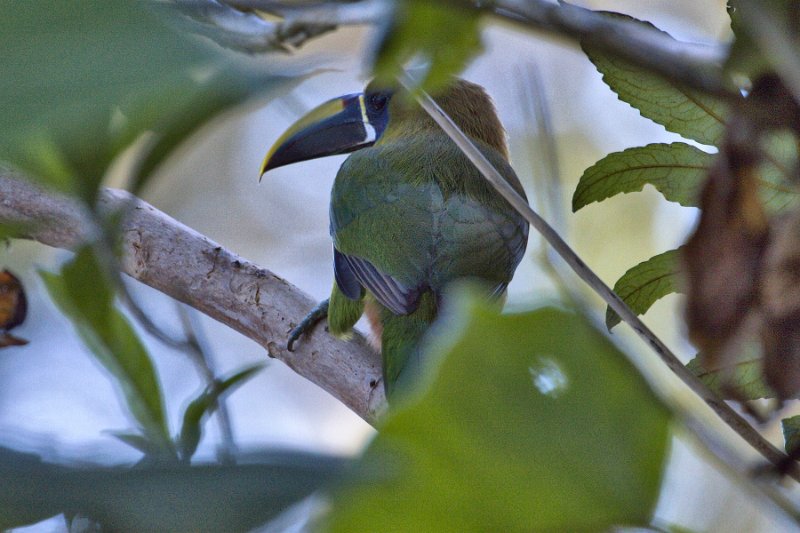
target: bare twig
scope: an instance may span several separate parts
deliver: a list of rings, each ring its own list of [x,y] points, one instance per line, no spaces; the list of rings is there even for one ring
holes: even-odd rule
[[[165,3],[171,4],[186,17],[184,21],[188,30],[207,37],[224,47],[251,54],[275,51],[291,51],[281,40],[282,28],[279,22],[265,20],[256,14],[243,12],[216,0],[165,0]]]
[[[303,4],[270,0],[220,0],[225,4],[241,9],[254,9],[277,15],[289,21],[308,24],[363,25],[370,25],[379,23],[384,20],[391,8],[390,2],[383,0],[360,0],[356,2],[323,2]]]
[[[309,296],[278,276],[243,259],[126,192],[104,188],[98,204],[102,210],[115,210],[129,202],[134,206],[122,224],[121,269],[131,276],[229,326],[265,347],[270,355],[284,362],[299,374],[323,388],[369,422],[374,423],[385,404],[382,387],[375,387],[381,376],[381,358],[370,348],[368,342],[357,334],[349,341],[338,340],[318,328],[305,336],[292,353],[285,348],[288,331],[316,304]],[[0,223],[21,223],[31,226],[29,237],[51,246],[69,249],[75,248],[91,237],[92,225],[86,211],[77,202],[44,191],[0,169]]]
[[[770,443],[753,427],[687,369],[675,355],[611,289],[591,270],[550,225],[535,212],[529,205],[506,181],[482,153],[427,93],[415,90],[420,104],[460,148],[492,186],[537,230],[579,277],[597,293],[656,353],[666,365],[724,421],[747,442],[774,465],[785,465],[786,455]],[[789,473],[794,478],[800,482],[800,468],[794,464]],[[412,91],[415,83],[405,75],[400,82]]]
[[[207,388],[215,388],[219,386],[211,354],[202,334],[202,330],[191,314],[191,310],[182,304],[176,302],[176,310],[181,322],[187,344],[192,347],[188,353],[202,375]],[[222,445],[218,449],[218,460],[225,465],[235,463],[236,446],[231,423],[230,415],[224,395],[217,397],[212,405],[220,429]]]

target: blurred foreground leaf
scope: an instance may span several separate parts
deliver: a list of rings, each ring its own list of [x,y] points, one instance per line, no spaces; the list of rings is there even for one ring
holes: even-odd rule
[[[220,381],[215,381],[215,386],[206,389],[196,398],[190,402],[184,412],[182,425],[178,443],[181,460],[188,462],[194,454],[202,436],[202,420],[213,412],[220,397],[225,393],[242,384],[265,366],[262,362],[247,367]]]
[[[452,76],[462,71],[469,60],[481,50],[479,26],[479,13],[470,2],[459,0],[448,2],[431,2],[424,0],[403,0],[396,2],[392,23],[388,28],[379,47],[374,69],[375,76],[392,84],[396,76],[409,60],[418,55],[428,63],[426,73],[420,84],[424,89],[433,90],[447,84]]]
[[[260,456],[257,463],[226,466],[183,466],[129,469],[117,468],[71,468],[42,462],[36,457],[0,447],[0,529],[33,523],[62,512],[79,512],[100,522],[105,531],[247,531],[265,522],[330,481],[344,467],[344,460],[329,456],[295,453],[273,453]]]
[[[524,314],[501,316],[474,301],[462,300],[454,316],[443,319],[448,327],[433,339],[426,369],[432,385],[417,399],[391,413],[357,467],[362,477],[334,493],[330,526],[333,531],[459,531],[554,531],[605,530],[614,525],[642,525],[648,523],[658,495],[667,446],[670,415],[625,357],[580,316],[549,307]]]
[[[643,314],[659,299],[678,290],[678,283],[681,275],[680,266],[680,249],[668,251],[653,257],[629,269],[616,283],[613,290],[634,311],[639,315]],[[609,331],[620,322],[620,318],[611,308],[607,306],[606,317],[606,324]]]
[[[65,315],[71,320],[79,335],[98,360],[112,375],[121,389],[127,408],[138,423],[145,437],[164,454],[175,457],[168,432],[161,391],[152,363],[143,345],[128,321],[115,306],[113,290],[91,247],[85,246],[76,253],[73,260],[63,265],[60,274],[44,272],[40,273],[51,297]]]
[[[166,8],[156,9],[157,2],[126,0],[82,0],[71,2],[28,0],[24,2],[0,2],[0,47],[3,51],[0,101],[6,102],[0,117],[0,160],[6,160],[49,185],[67,193],[76,194],[91,202],[111,160],[146,132],[149,152],[140,163],[141,176],[147,176],[188,133],[225,107],[290,81],[266,71],[263,63],[248,62],[209,43],[166,26],[179,14]]]
[[[618,95],[619,99],[638,109],[642,116],[664,126],[667,130],[704,144],[719,145],[727,113],[727,107],[717,98],[684,88],[644,69],[599,50],[584,42],[581,47],[601,74],[606,84]],[[607,16],[636,22],[650,28],[658,30],[651,23],[618,13],[606,12]]]

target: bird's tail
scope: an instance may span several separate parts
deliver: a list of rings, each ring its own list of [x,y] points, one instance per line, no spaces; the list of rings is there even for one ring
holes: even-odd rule
[[[387,398],[391,400],[392,395],[398,386],[404,387],[419,380],[421,374],[420,341],[436,317],[438,308],[437,299],[433,292],[429,291],[422,295],[417,309],[409,315],[396,315],[384,307],[380,310],[380,320],[382,327],[382,341],[383,373],[384,385]]]

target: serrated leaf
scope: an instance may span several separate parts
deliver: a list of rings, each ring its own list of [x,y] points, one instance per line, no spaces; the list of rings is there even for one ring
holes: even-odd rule
[[[727,114],[727,107],[723,102],[713,97],[679,86],[657,75],[593,47],[590,43],[583,41],[582,46],[583,50],[601,74],[606,84],[618,95],[619,99],[638,109],[642,116],[664,126],[667,130],[704,144],[718,145],[721,139]],[[606,16],[633,21],[655,30],[661,31],[649,22],[638,20],[624,14],[605,12]]]
[[[80,513],[100,522],[106,531],[247,531],[262,524],[327,483],[344,468],[346,461],[331,456],[300,453],[272,453],[258,456],[256,463],[221,466],[185,466],[128,468],[71,468],[45,463],[36,457],[0,448],[0,528],[9,528],[32,523],[62,512]]]
[[[578,210],[593,202],[598,202],[618,194],[639,191],[647,184],[651,185],[663,195],[666,200],[673,201],[685,206],[698,206],[699,193],[715,156],[684,143],[677,142],[669,144],[652,144],[641,147],[630,148],[620,152],[611,153],[584,171],[573,195],[573,212]],[[766,136],[764,140],[764,158],[759,168],[759,196],[766,209],[772,214],[786,211],[800,204],[800,191],[793,177],[793,170],[799,161],[797,140],[790,132],[778,132]]]
[[[773,132],[764,136],[763,141],[764,158],[760,165],[759,196],[765,207],[772,214],[785,212],[797,207],[800,203],[800,189],[797,184],[796,173],[798,162],[798,141],[796,136],[790,132]]]
[[[663,194],[666,199],[687,206],[697,206],[699,191],[714,156],[687,144],[677,142],[669,144],[650,144],[643,147],[630,148],[620,152],[611,153],[584,171],[574,194],[572,207],[574,212],[590,203],[600,201],[620,193],[641,191],[646,184],[650,184]]]
[[[161,390],[151,361],[143,345],[127,320],[115,306],[113,289],[90,246],[85,246],[78,250],[74,258],[62,266],[60,274],[39,272],[52,299],[70,320],[78,333],[95,357],[114,378],[121,391],[127,408],[140,426],[144,435],[165,454],[174,456],[166,422]]]
[[[800,449],[800,414],[780,420],[785,443],[785,450],[787,454],[794,456],[797,454]]]
[[[178,443],[180,456],[183,461],[188,462],[194,454],[196,450],[202,435],[202,420],[213,412],[219,399],[224,393],[232,391],[235,387],[242,384],[265,366],[262,362],[245,368],[222,380],[216,382],[214,387],[206,389],[190,402],[184,412],[182,426]]]
[[[751,400],[775,397],[775,393],[767,386],[762,377],[762,369],[763,365],[760,355],[756,356],[752,354],[739,359],[730,366],[711,370],[707,370],[701,363],[702,356],[697,356],[687,363],[686,367],[708,387],[719,396],[724,399],[743,400]]]
[[[404,64],[418,54],[428,61],[427,71],[419,83],[422,88],[433,91],[449,83],[451,77],[464,69],[469,59],[481,50],[479,26],[479,13],[470,2],[461,1],[449,2],[430,2],[426,0],[404,0],[396,2],[392,23],[387,29],[379,46],[374,68],[375,77],[393,84]]]
[[[0,101],[8,102],[0,116],[0,160],[7,161],[50,186],[92,202],[110,161],[146,131],[155,142],[142,164],[142,176],[147,175],[184,136],[219,110],[288,80],[266,72],[263,63],[246,62],[216,46],[167,26],[178,14],[165,9],[154,9],[159,3],[130,0],[84,0],[78,3],[31,0],[0,3],[0,49],[4,50],[3,80],[0,84]]]
[[[614,285],[614,292],[638,315],[644,314],[659,299],[674,292],[678,292],[681,273],[681,265],[680,260],[681,248],[675,250],[671,250],[655,256],[629,269]],[[606,326],[610,330],[620,322],[620,317],[608,306],[606,312]]]
[[[454,315],[446,316],[422,363],[429,385],[404,405],[395,405],[355,470],[363,477],[333,493],[332,531],[440,531],[560,531],[605,530],[620,524],[647,524],[658,496],[668,439],[669,413],[622,354],[580,316],[551,307],[514,315],[499,315],[477,299],[460,302]]]

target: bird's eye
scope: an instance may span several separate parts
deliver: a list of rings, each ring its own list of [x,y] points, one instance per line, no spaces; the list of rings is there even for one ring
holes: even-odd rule
[[[382,111],[386,105],[388,100],[388,96],[383,93],[378,92],[368,95],[368,104],[371,109],[376,112]]]

